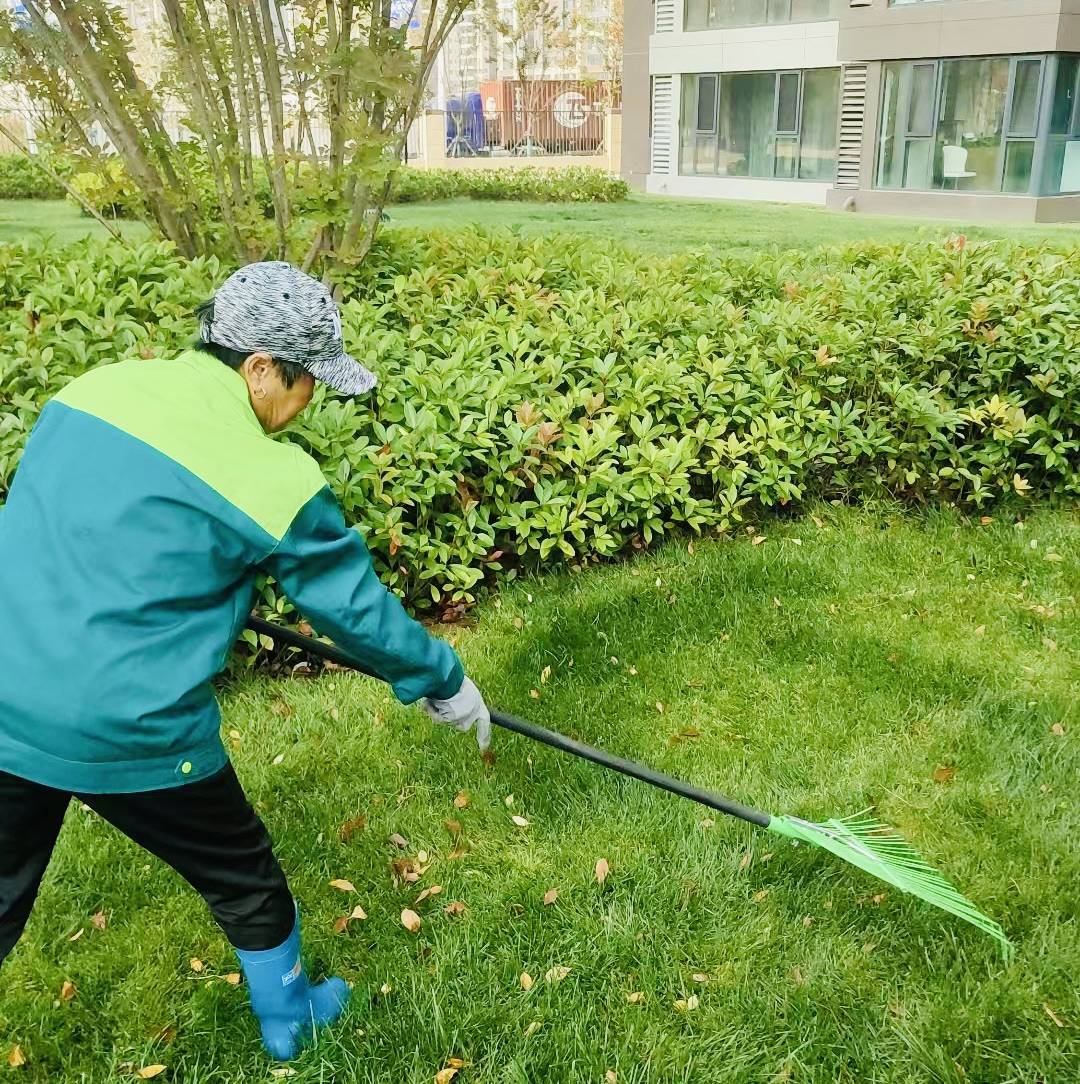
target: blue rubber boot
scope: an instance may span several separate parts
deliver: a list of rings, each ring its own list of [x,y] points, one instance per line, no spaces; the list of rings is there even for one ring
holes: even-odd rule
[[[292,932],[285,942],[275,948],[260,951],[236,950],[248,984],[251,1007],[260,1024],[264,1047],[272,1057],[284,1061],[295,1058],[304,1043],[313,1039],[316,1029],[334,1022],[341,1014],[350,996],[349,986],[340,978],[332,977],[316,985],[309,984],[300,955],[300,921],[298,916]]]

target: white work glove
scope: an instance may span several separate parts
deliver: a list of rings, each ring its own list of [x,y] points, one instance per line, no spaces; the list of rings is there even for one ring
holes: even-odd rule
[[[491,732],[490,713],[477,686],[466,676],[459,691],[452,698],[441,700],[424,698],[420,704],[427,714],[437,723],[450,726],[462,733],[467,733],[475,727],[476,739],[481,752],[486,752],[490,746]]]

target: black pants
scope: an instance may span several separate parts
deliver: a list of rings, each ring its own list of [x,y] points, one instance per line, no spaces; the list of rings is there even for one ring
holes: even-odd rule
[[[256,950],[277,947],[290,935],[295,919],[294,903],[285,877],[275,857],[268,833],[247,800],[230,764],[209,779],[174,788],[134,794],[74,795],[129,838],[170,865],[202,895],[230,942],[239,949]],[[24,929],[53,850],[71,794],[0,772],[0,963],[7,956]]]

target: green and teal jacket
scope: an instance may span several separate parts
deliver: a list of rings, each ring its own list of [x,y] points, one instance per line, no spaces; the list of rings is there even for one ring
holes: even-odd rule
[[[251,407],[244,378],[210,355],[193,350],[174,360],[128,361],[98,368],[72,382],[45,407],[28,441],[6,504],[0,507],[0,590],[6,631],[0,635],[0,770],[56,788],[83,793],[135,792],[174,786],[208,777],[227,763],[211,679],[221,670],[250,610],[256,575],[268,572],[311,623],[389,682],[401,702],[448,698],[458,692],[464,673],[451,646],[428,635],[378,579],[362,536],[348,527],[316,463],[298,447],[265,436]]]

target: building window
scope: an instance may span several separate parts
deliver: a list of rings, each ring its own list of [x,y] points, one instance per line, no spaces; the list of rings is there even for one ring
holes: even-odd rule
[[[884,65],[876,179],[879,188],[963,191],[1038,195],[1080,190],[1080,117],[1076,108],[1080,57],[1048,55],[891,62]]]
[[[696,74],[683,76],[680,134],[680,172],[690,175],[830,181],[835,178],[839,76],[837,67],[802,71]]]
[[[685,0],[684,29],[689,31],[729,27],[739,27],[827,20],[837,18],[838,0]]]

